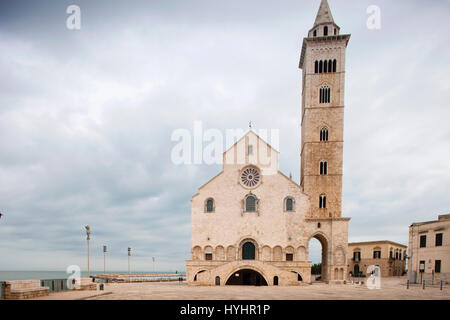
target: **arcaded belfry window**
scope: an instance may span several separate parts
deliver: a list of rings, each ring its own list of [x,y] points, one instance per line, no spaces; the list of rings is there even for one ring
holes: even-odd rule
[[[320,164],[320,175],[326,175],[328,174],[327,169],[327,161],[321,161]]]
[[[328,141],[328,129],[325,127],[321,129],[320,134],[320,141],[323,142]]]
[[[331,88],[327,85],[325,84],[321,86],[319,90],[319,102],[320,104],[329,103],[331,102]]]
[[[328,36],[328,26],[325,26],[324,29],[324,36]]]
[[[206,212],[214,212],[214,201],[211,197],[210,199],[207,199],[206,204]]]
[[[257,200],[256,196],[252,195],[248,195],[245,199],[245,211],[248,212],[256,212],[257,206]]]

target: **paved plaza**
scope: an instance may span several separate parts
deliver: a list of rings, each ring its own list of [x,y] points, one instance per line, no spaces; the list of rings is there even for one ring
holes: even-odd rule
[[[382,278],[381,289],[377,290],[370,290],[364,285],[353,284],[337,285],[329,285],[321,283],[315,283],[311,285],[285,287],[281,286],[260,287],[248,286],[222,286],[218,287],[196,286],[189,286],[185,283],[171,282],[151,283],[121,283],[105,284],[105,291],[86,291],[53,293],[48,296],[38,299],[63,300],[81,299],[92,300],[186,300],[315,300],[394,300],[415,299],[450,300],[450,286],[448,285],[441,291],[439,286],[427,286],[424,291],[421,286],[414,285],[406,289],[406,277],[393,277],[391,278]]]

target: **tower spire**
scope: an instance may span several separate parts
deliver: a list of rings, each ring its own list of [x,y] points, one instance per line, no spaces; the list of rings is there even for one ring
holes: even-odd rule
[[[327,24],[332,23],[330,24],[335,24],[329,5],[327,0],[321,0],[320,8],[319,8],[313,28],[321,24]]]

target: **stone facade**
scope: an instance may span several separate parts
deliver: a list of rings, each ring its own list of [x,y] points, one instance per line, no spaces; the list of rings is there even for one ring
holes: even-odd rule
[[[269,145],[251,130],[224,153],[222,171],[198,190],[191,200],[191,259],[186,262],[187,283],[191,285],[215,285],[238,284],[271,285],[298,285],[311,283],[311,263],[308,259],[309,240],[316,237],[322,245],[322,280],[335,283],[343,283],[347,274],[348,218],[341,217],[342,187],[342,171],[345,51],[349,35],[315,36],[311,30],[308,38],[304,38],[300,66],[303,71],[301,181],[299,185],[278,170],[278,152]],[[338,28],[332,18],[327,1],[323,0],[313,29],[322,30],[325,24]],[[338,61],[335,69],[326,74],[314,74],[315,60],[319,58]],[[319,106],[319,90],[325,81],[331,89],[331,101]],[[326,172],[319,172],[320,161],[328,161]],[[319,206],[319,195],[326,195],[327,199]],[[324,140],[321,131],[325,126],[329,130]]]
[[[405,273],[406,268],[407,250],[407,246],[387,240],[382,241],[357,242],[348,244],[348,265],[349,275],[353,275],[362,274],[367,276],[367,268],[372,265],[379,265],[382,277],[401,276]]]
[[[436,281],[443,280],[449,283],[450,279],[450,215],[439,215],[438,220],[413,223],[409,228],[409,261],[408,272],[410,281],[415,282],[422,280],[427,280]],[[424,267],[422,273],[420,266],[421,261]]]

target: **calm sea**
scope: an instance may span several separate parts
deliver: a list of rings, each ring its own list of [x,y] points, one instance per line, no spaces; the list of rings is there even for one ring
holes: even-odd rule
[[[0,271],[0,281],[15,280],[47,280],[54,279],[67,279],[69,275],[64,271]],[[100,274],[104,272],[98,271],[91,271],[91,275]],[[87,277],[87,272],[81,271],[81,277]],[[109,273],[129,273],[126,271],[114,271]],[[151,272],[133,272],[133,274],[146,273],[153,273]]]

